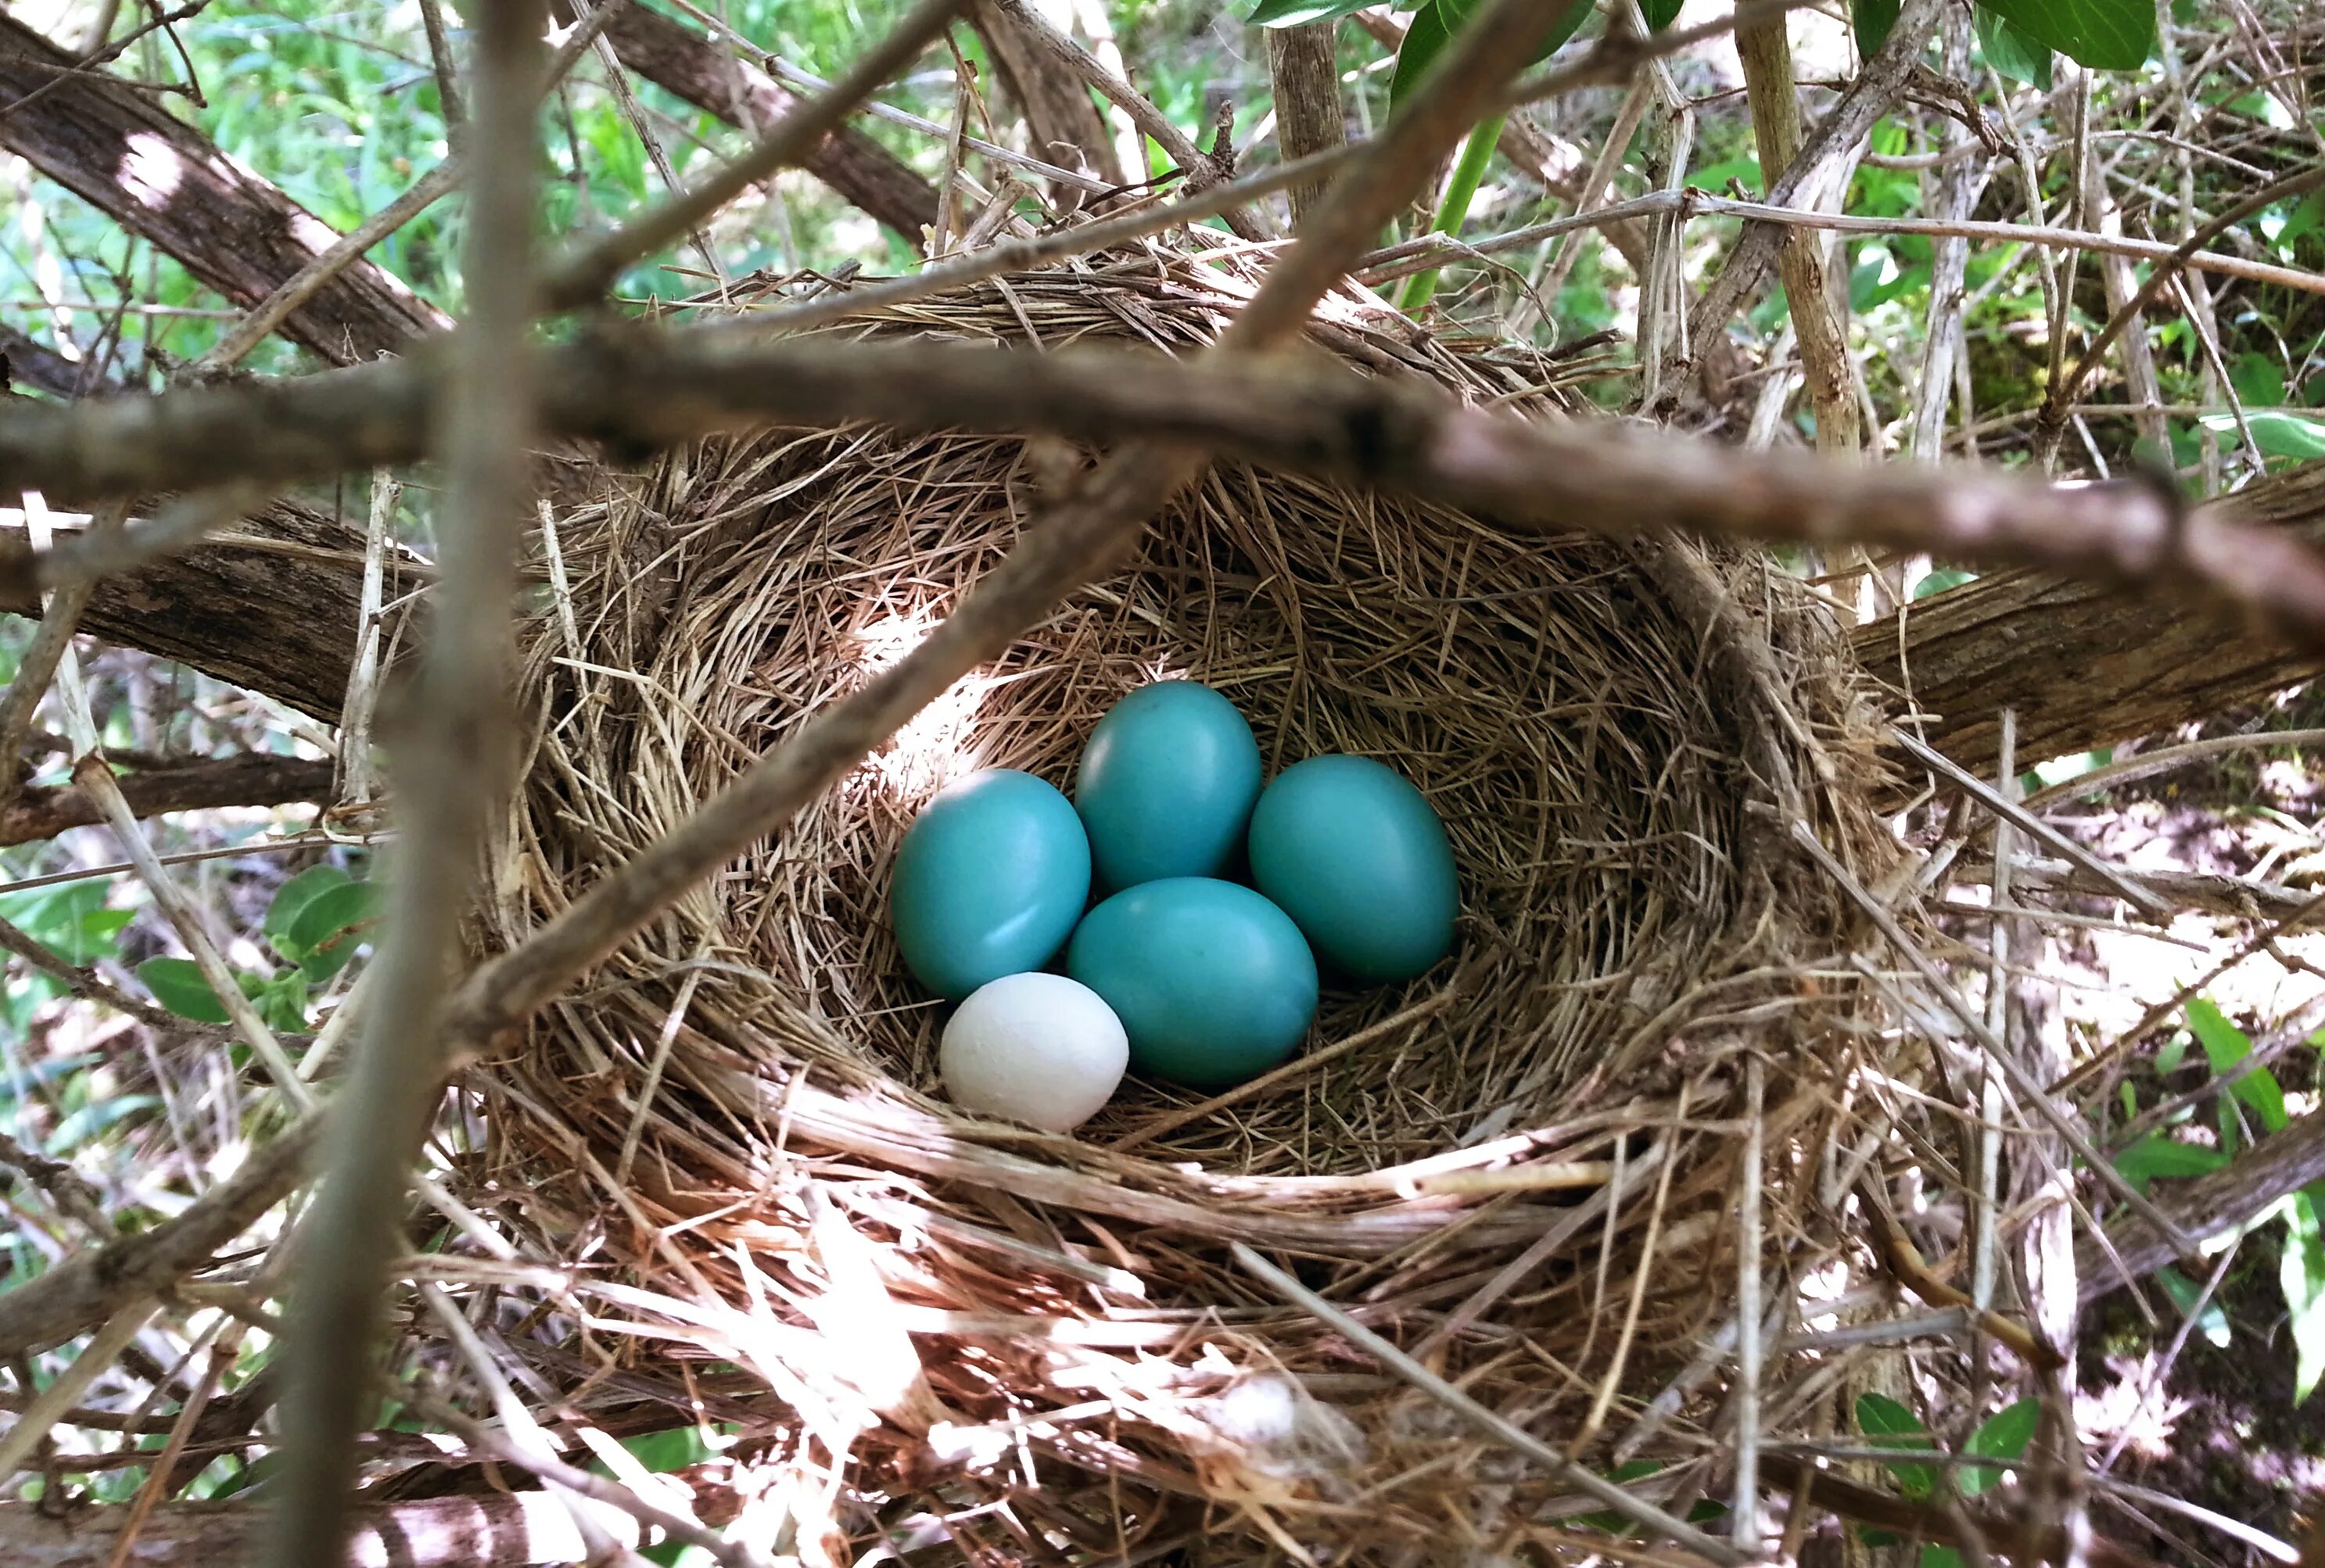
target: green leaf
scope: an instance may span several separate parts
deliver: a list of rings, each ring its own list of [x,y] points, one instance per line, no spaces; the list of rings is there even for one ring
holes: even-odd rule
[[[1868,59],[1883,46],[1900,13],[1903,0],[1851,0],[1852,19],[1857,44],[1860,55]]]
[[[2250,426],[2255,442],[2265,455],[2303,460],[2325,457],[2325,420],[2277,409],[2248,412],[2246,422]]]
[[[2152,1132],[2117,1153],[2113,1162],[2117,1171],[2143,1192],[2148,1182],[2157,1177],[2172,1178],[2209,1174],[2228,1164],[2228,1156],[2218,1150],[2178,1142]]]
[[[1925,1543],[1920,1549],[1917,1568],[1964,1568],[1964,1560],[1957,1547]]]
[[[2022,1399],[1995,1414],[1978,1426],[1965,1443],[1965,1452],[1980,1458],[2015,1461],[2023,1456],[2037,1428],[2041,1412],[2040,1401],[2030,1397]],[[1959,1472],[1959,1488],[1965,1496],[1978,1495],[2000,1480],[2002,1471],[1977,1466],[1963,1466]]]
[[[301,912],[316,898],[331,890],[349,885],[351,880],[346,872],[332,865],[318,865],[301,872],[283,884],[276,891],[263,923],[263,932],[280,946],[289,934]],[[283,956],[295,960],[301,953],[288,951]]]
[[[1435,0],[1431,0],[1415,12],[1399,51],[1390,88],[1390,102],[1392,108],[1406,100],[1451,36],[1440,14]]]
[[[648,1471],[659,1473],[684,1469],[714,1459],[718,1452],[701,1426],[683,1426],[624,1438],[621,1443]]]
[[[153,958],[137,966],[135,972],[157,1002],[172,1014],[198,1022],[222,1024],[230,1021],[227,1010],[193,961],[176,958]]]
[[[1957,569],[1940,569],[1928,573],[1915,587],[1913,597],[1916,602],[1978,580],[1976,572]]]
[[[1651,31],[1661,31],[1668,27],[1676,20],[1686,0],[1641,0],[1643,14]]]
[[[2195,1310],[2202,1295],[2200,1289],[2175,1268],[2167,1266],[2158,1270],[2156,1277],[2183,1318]],[[2226,1349],[2231,1341],[2231,1331],[2224,1311],[2217,1301],[2205,1303],[2202,1313],[2197,1321],[2196,1329],[2214,1348]]]
[[[1927,1450],[1931,1445],[1928,1433],[1913,1413],[1900,1403],[1878,1393],[1861,1394],[1856,1406],[1859,1428],[1876,1446]],[[1934,1493],[1939,1475],[1937,1467],[1926,1461],[1899,1460],[1884,1462],[1897,1477],[1904,1495],[1910,1498],[1923,1498]]]
[[[1464,24],[1484,0],[1431,0],[1416,11],[1399,53],[1389,92],[1392,109],[1406,100],[1443,51],[1453,32]],[[1546,58],[1570,39],[1592,13],[1595,0],[1574,0],[1563,18],[1554,24],[1532,60]]]
[[[1311,22],[1338,18],[1365,8],[1376,0],[1261,0],[1246,20],[1251,24],[1273,28],[1287,27]]]
[[[2229,378],[2240,403],[2248,409],[2273,407],[2285,403],[2285,385],[2282,367],[2275,359],[2257,352],[2248,351],[2238,357],[2229,368]]]
[[[295,970],[277,977],[266,984],[254,998],[264,1021],[273,1029],[292,1033],[303,1033],[308,1025],[307,1006],[309,985],[303,971]]]
[[[2295,1195],[2287,1211],[2288,1234],[2280,1257],[2280,1281],[2289,1311],[2289,1321],[2296,1350],[2295,1404],[2305,1401],[2325,1374],[2325,1239],[2321,1239],[2319,1214],[2314,1198],[2307,1192]]]
[[[2094,70],[2134,70],[2144,63],[2155,44],[2156,13],[2152,0],[1980,0],[1980,11],[1996,14],[2043,46],[2061,52]]]
[[[2048,46],[2021,29],[1999,12],[1981,6],[1975,14],[1979,46],[1987,62],[2005,78],[2024,82],[2046,91],[2053,86],[2052,51]]]
[[[2251,1042],[2209,999],[2199,997],[2189,1003],[2185,1013],[2189,1027],[2202,1045],[2215,1074],[2226,1079],[2252,1053]],[[2265,1133],[2283,1131],[2289,1120],[2283,1090],[2273,1074],[2262,1067],[2236,1077],[2228,1086],[2235,1097],[2252,1110]]]
[[[348,882],[325,891],[305,903],[283,939],[298,955],[301,969],[310,981],[323,983],[347,966],[376,914],[378,884]]]

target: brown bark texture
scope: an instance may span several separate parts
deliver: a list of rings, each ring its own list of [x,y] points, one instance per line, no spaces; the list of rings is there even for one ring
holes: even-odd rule
[[[1126,184],[1132,176],[1123,169],[1107,128],[1086,84],[1027,34],[1022,23],[1000,7],[983,4],[971,11],[970,18],[993,62],[1004,90],[1022,113],[1032,134],[1033,153],[1050,162],[1070,166],[1079,152],[1094,175],[1114,184]]]
[[[1339,94],[1336,53],[1337,22],[1329,20],[1266,31],[1267,56],[1272,83],[1279,154],[1287,163],[1346,144],[1346,122]],[[1321,182],[1293,187],[1288,194],[1295,224],[1325,191]]]
[[[2163,1202],[2170,1218],[2190,1237],[2209,1239],[2250,1219],[2282,1198],[2325,1178],[2325,1117],[2312,1114],[2296,1118],[2288,1127],[2260,1140],[2220,1171],[2176,1183]],[[2106,1243],[2086,1233],[2075,1248],[2080,1301],[2085,1306],[2119,1287],[2127,1276],[2134,1281],[2180,1260],[2173,1248],[2143,1219],[2126,1212],[2107,1226]]]
[[[1857,656],[1867,670],[1910,697],[1914,709],[1929,716],[1923,738],[1972,772],[1989,773],[1997,759],[2000,711],[2016,710],[2020,760],[2042,761],[2204,719],[2325,673],[2325,668],[2225,608],[2208,609],[2133,589],[2016,568],[1996,572],[1905,610],[1902,650],[1898,621],[1891,617],[1857,628],[1851,636]],[[2313,461],[2212,502],[2207,509],[2239,522],[2290,528],[2314,543],[2325,543],[2325,463]]]
[[[279,505],[245,524],[238,538],[209,542],[175,559],[159,561],[103,581],[81,619],[82,629],[106,640],[171,659],[236,685],[265,693],[318,719],[337,722],[357,651],[364,549],[363,534],[320,511],[298,505]],[[0,526],[0,563],[28,564],[32,553],[24,530]],[[30,593],[0,594],[0,609],[32,617],[39,610]]]
[[[735,58],[703,35],[635,1],[616,5],[604,34],[625,66],[671,93],[736,125],[756,133],[792,111],[801,101],[797,95],[753,65]],[[918,246],[923,226],[934,223],[939,204],[933,186],[868,135],[848,127],[830,135],[802,161],[804,168],[848,201]]]
[[[139,819],[170,812],[241,806],[267,806],[329,799],[335,771],[330,762],[260,754],[217,759],[189,759],[183,765],[135,771],[119,778],[119,790]],[[101,805],[75,785],[27,788],[0,809],[0,848],[47,839],[69,829],[103,821]]]
[[[177,260],[204,283],[239,306],[254,306],[340,237],[277,187],[227,158],[203,136],[146,97],[96,72],[59,78],[76,58],[5,14],[0,14],[0,144]],[[447,324],[436,311],[385,271],[358,259],[327,283],[283,324],[286,335],[335,364],[355,364]]]

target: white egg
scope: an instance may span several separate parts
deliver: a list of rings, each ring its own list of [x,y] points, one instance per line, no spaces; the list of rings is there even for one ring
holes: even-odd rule
[[[997,979],[977,989],[962,1002],[943,1031],[939,1062],[946,1090],[956,1104],[974,1114],[1006,1118],[1053,1132],[1069,1131],[1096,1113],[1109,1099],[1127,1069],[1128,1047],[1125,1028],[1109,1006],[1092,989],[1065,976],[1027,971]]]

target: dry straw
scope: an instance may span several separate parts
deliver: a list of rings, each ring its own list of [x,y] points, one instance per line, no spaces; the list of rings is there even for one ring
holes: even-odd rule
[[[1892,1046],[1847,955],[1853,916],[1784,845],[1798,816],[1867,883],[1880,883],[1853,688],[1806,596],[1758,564],[1676,546],[1523,533],[1401,499],[1221,466],[1157,519],[1135,569],[1087,590],[926,711],[840,786],[625,949],[475,1085],[498,1141],[480,1180],[521,1202],[578,1283],[529,1338],[571,1331],[542,1369],[584,1406],[649,1401],[740,1424],[775,1486],[769,1547],[854,1562],[885,1537],[1042,1560],[1151,1560],[1201,1540],[1209,1555],[1465,1561],[1602,1505],[1452,1408],[1448,1383],[1496,1419],[1604,1474],[1616,1452],[1665,1461],[1626,1495],[1671,1509],[1728,1486],[1737,1442],[1827,1434],[1860,1351],[1779,1354],[1807,1313],[1853,1322],[1892,1308],[1856,1282],[1849,1194],[1885,1127],[1850,1073]],[[885,911],[885,874],[912,815],[944,781],[977,765],[1020,766],[1064,785],[1096,718],[1141,682],[1181,674],[1216,685],[1252,719],[1271,767],[1332,750],[1385,758],[1423,788],[1453,832],[1466,905],[1456,956],[1405,988],[1327,992],[1310,1058],[1221,1105],[1136,1082],[1074,1139],[965,1118],[943,1103],[931,1070],[940,1013],[900,969]],[[553,598],[535,624],[536,788],[502,844],[491,942],[512,942],[826,705],[896,658],[1009,548],[1089,455],[1037,443],[857,430],[771,431],[688,449],[588,510],[549,520]],[[1194,348],[1214,338],[1248,280],[1159,249],[993,282],[824,328],[836,333]],[[1316,325],[1312,350],[1544,417],[1580,417],[1548,356],[1417,338],[1401,319],[1340,302]],[[1749,1388],[1735,1373],[1738,1293],[1766,1301],[1771,1336]],[[1421,1386],[1360,1351],[1334,1317],[1385,1337],[1414,1359]],[[1289,1269],[1322,1311],[1235,1261],[1239,1241]],[[1743,1127],[1749,1055],[1767,1065],[1761,1137]]]

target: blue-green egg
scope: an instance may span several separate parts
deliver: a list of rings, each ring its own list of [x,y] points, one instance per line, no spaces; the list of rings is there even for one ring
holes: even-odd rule
[[[1248,723],[1227,698],[1195,682],[1153,682],[1126,695],[1100,719],[1081,755],[1073,797],[1088,834],[1099,886],[1119,890],[1164,877],[1219,876],[1226,870],[1240,845],[1263,781],[1260,752]]]
[[[1145,882],[1106,899],[1084,918],[1067,951],[1067,972],[1105,999],[1127,1032],[1133,1069],[1202,1090],[1227,1087],[1266,1072],[1289,1057],[1307,1033],[1319,1000],[1316,960],[1292,919],[1259,894],[1232,882],[1187,877]]]
[[[1384,984],[1411,979],[1434,966],[1451,948],[1459,895],[1456,865],[1444,825],[1419,790],[1385,764],[1356,756],[1327,756],[1305,760],[1283,771],[1264,792],[1250,821],[1248,842],[1253,882],[1292,917],[1320,959],[1357,980]]]
[[[940,995],[955,1000],[1003,976],[1041,969],[1070,936],[1088,898],[1091,864],[1088,840],[1070,802],[1049,783],[1017,770],[987,769],[971,774],[937,793],[905,833],[894,863],[891,893],[894,929],[903,958],[918,980]]]

